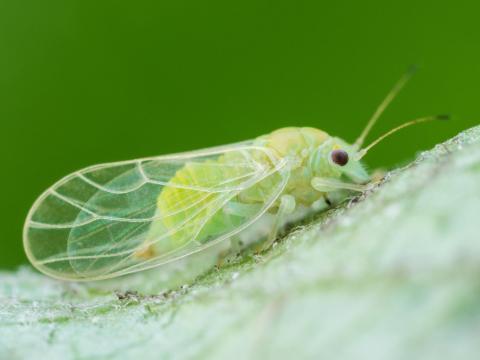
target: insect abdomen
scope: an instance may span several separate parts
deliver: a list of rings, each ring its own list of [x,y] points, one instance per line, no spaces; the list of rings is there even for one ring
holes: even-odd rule
[[[232,191],[220,191],[224,188],[234,188],[245,176],[245,167],[239,166],[231,166],[231,164],[242,164],[246,160],[237,154],[232,153],[218,158],[196,163],[188,163],[178,171],[169,182],[176,185],[163,188],[158,198],[156,219],[152,224],[147,241],[155,243],[147,248],[140,251],[140,256],[149,257],[177,249],[194,239],[198,242],[206,242],[221,233],[235,226],[239,219],[224,213],[221,209],[222,205],[236,194]]]

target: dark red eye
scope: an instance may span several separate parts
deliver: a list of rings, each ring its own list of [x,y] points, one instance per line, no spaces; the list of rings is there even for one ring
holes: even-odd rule
[[[334,149],[331,153],[331,158],[334,163],[338,165],[343,166],[347,164],[349,159],[348,153],[346,151],[339,149],[335,150]]]

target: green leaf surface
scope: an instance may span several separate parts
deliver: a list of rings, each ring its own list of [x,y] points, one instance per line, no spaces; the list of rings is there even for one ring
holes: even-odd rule
[[[260,256],[247,256],[196,278],[181,266],[172,270],[177,286],[171,291],[172,280],[162,278],[162,270],[155,270],[129,277],[94,283],[70,283],[52,280],[25,266],[14,273],[0,272],[0,359],[204,359],[300,358],[345,359],[478,359],[480,349],[480,127],[475,127],[421,155],[410,165],[389,173],[381,184],[365,194],[321,216],[310,224],[294,229],[271,250]],[[197,258],[208,265],[208,259]]]

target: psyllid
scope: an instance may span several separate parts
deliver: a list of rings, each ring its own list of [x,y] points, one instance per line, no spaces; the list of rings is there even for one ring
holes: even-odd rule
[[[46,190],[35,202],[30,210],[25,223],[23,237],[26,254],[33,265],[42,272],[56,278],[71,280],[96,280],[109,278],[148,269],[192,255],[227,240],[236,251],[245,243],[246,235],[261,224],[266,230],[263,236],[250,238],[260,251],[268,249],[276,239],[279,229],[292,218],[300,218],[311,209],[321,211],[346,198],[353,192],[363,192],[371,186],[371,178],[360,161],[366,153],[379,142],[399,129],[418,123],[439,119],[447,119],[445,115],[423,117],[405,123],[389,131],[367,146],[362,147],[366,136],[385,109],[411,76],[411,70],[400,79],[377,109],[356,141],[352,144],[316,128],[300,127],[283,128],[249,141],[196,151],[92,166],[68,175]]]

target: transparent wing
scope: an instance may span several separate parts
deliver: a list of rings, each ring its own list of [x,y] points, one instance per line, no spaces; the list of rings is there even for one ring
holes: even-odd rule
[[[60,180],[41,195],[30,209],[24,228],[24,244],[27,255],[33,265],[43,272],[53,277],[74,280],[88,280],[109,278],[154,267],[186,256],[204,249],[230,237],[250,225],[271,207],[285,186],[288,176],[284,159],[277,158],[268,148],[254,146],[251,142],[181,154],[141,159],[93,166],[73,173]],[[244,213],[229,214],[228,209],[237,204],[239,198],[249,202],[250,210]]]

